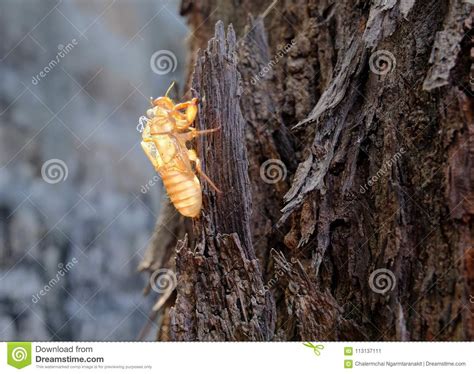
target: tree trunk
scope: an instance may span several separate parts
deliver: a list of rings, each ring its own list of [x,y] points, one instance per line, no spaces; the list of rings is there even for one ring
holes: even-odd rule
[[[200,100],[197,129],[221,128],[219,132],[198,140],[196,146],[206,174],[223,190],[219,195],[203,179],[203,209],[200,217],[186,227],[172,207],[165,208],[142,269],[152,272],[166,266],[176,271],[177,287],[158,301],[156,315],[160,323],[158,340],[311,340],[471,340],[474,335],[474,250],[472,246],[474,124],[473,120],[474,52],[472,41],[473,6],[459,0],[355,0],[337,1],[326,0],[257,2],[253,1],[183,0],[182,11],[191,26],[189,82],[190,94]]]

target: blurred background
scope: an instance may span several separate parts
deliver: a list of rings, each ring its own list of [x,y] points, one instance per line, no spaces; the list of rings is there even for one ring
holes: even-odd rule
[[[187,30],[184,20],[178,14],[179,0],[0,0],[0,62],[0,340],[134,340],[147,321],[155,296],[141,294],[148,278],[136,270],[152,233],[158,211],[160,186],[151,184],[156,174],[139,146],[138,118],[147,110],[150,96],[162,96],[172,80],[183,81]],[[154,339],[151,332],[147,339]]]

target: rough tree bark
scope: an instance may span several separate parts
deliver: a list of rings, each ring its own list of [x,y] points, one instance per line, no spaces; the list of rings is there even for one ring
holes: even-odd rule
[[[474,335],[474,250],[472,246],[474,125],[473,120],[474,50],[472,40],[473,6],[460,0],[354,0],[336,1],[326,0],[259,2],[252,1],[184,0],[181,7],[191,26],[189,85],[191,95],[200,98],[198,128],[221,127],[221,131],[196,143],[207,173],[224,192],[218,195],[204,183],[204,207],[201,217],[186,228],[169,205],[164,211],[141,269],[152,271],[167,266],[176,271],[178,283],[173,295],[159,302],[160,340],[471,340]]]

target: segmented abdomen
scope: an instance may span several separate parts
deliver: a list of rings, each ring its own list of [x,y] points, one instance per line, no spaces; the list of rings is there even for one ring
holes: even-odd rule
[[[200,183],[197,177],[192,174],[188,174],[175,170],[168,170],[160,174],[169,197],[177,210],[183,215],[189,217],[197,217],[200,213],[202,202],[202,193]]]

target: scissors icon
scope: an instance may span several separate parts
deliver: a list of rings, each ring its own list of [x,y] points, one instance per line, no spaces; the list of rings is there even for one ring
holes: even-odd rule
[[[320,350],[324,349],[324,345],[320,344],[317,344],[315,345],[310,342],[307,342],[302,344],[313,349],[314,354],[318,356],[321,354]]]

